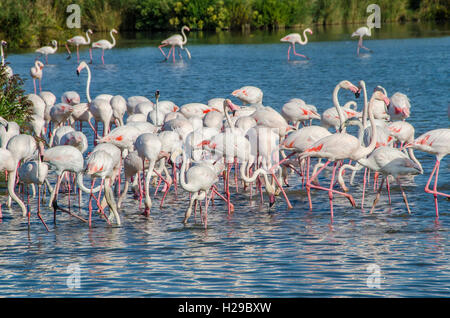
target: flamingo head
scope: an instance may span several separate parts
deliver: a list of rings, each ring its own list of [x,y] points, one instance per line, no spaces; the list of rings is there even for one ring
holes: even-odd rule
[[[93,31],[90,29],[88,29],[87,32],[91,34],[93,34]]]
[[[272,207],[275,203],[275,198],[274,194],[271,194],[269,197],[269,206]]]
[[[155,92],[155,98],[158,99],[159,99],[160,93],[159,89],[158,91],[157,89]]]
[[[44,64],[40,61],[36,61],[36,63],[35,63],[37,67],[41,70],[44,68]]]
[[[234,113],[238,110],[240,110],[240,107],[231,102],[231,100],[227,99],[225,99],[224,103],[224,107],[228,107],[232,112],[234,116],[236,114]]]
[[[377,90],[373,93],[372,97],[378,100],[383,100],[386,106],[390,104],[390,101],[388,97],[382,92]]]
[[[116,34],[119,32],[115,29],[111,29],[113,30],[111,32]]]
[[[1,40],[1,45],[5,47],[7,47],[7,42],[3,40]]]
[[[183,29],[184,29],[188,31],[190,31],[190,28],[187,26],[183,26],[182,30]]]
[[[305,29],[305,32],[307,32],[311,34],[313,34],[313,31],[309,28]]]
[[[77,68],[76,72],[78,76],[79,76],[82,69],[86,67],[87,67],[87,66],[86,62],[82,61]]]
[[[355,95],[356,98],[359,98],[360,94],[361,88],[356,86],[349,81],[347,80],[345,80],[340,83],[340,87],[341,87],[348,90],[352,91]]]

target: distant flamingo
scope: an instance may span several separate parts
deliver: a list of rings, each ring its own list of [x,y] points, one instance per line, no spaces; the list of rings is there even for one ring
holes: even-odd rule
[[[177,34],[170,37],[166,39],[161,42],[162,44],[158,47],[167,61],[170,57],[171,52],[173,57],[173,62],[175,62],[175,46],[179,46],[182,49],[186,50],[187,55],[190,60],[191,56],[191,55],[188,49],[184,46],[187,42],[187,38],[184,32],[186,29],[186,31],[190,31],[189,27],[185,26],[184,25],[181,29],[181,31],[182,35]],[[168,46],[166,45],[171,45],[171,50],[170,48],[169,52],[167,56],[162,49],[162,47]],[[179,55],[181,59],[181,52],[179,52]]]
[[[3,48],[5,45],[5,47],[7,46],[7,42],[3,40],[1,40],[0,45],[1,61],[1,65],[3,66],[5,65],[4,54]],[[10,78],[13,76],[13,72],[11,67],[8,65],[6,66],[5,67],[7,76]]]
[[[89,45],[91,41],[88,35],[93,33],[91,29],[88,29],[86,33],[86,36],[87,40],[82,36],[75,36],[67,40],[66,46],[68,53],[67,59],[69,59],[71,58],[71,54],[70,50],[67,43],[76,45],[77,51],[77,63],[79,63],[79,46],[82,45]]]
[[[308,43],[308,39],[306,33],[307,32],[313,35],[313,31],[309,28],[308,28],[303,31],[303,36],[305,40],[303,41],[300,34],[298,33],[293,33],[289,34],[281,39],[280,41],[283,42],[289,42],[290,44],[287,55],[287,57],[288,61],[290,58],[290,51],[292,45],[294,55],[303,57],[307,59],[310,59],[304,55],[296,53],[295,48],[295,44],[298,43],[302,45],[306,45]]]
[[[46,63],[48,66],[48,55],[56,53],[56,52],[58,48],[57,42],[56,40],[52,40],[51,44],[52,42],[53,47],[49,46],[45,46],[38,49],[37,48],[35,52],[40,54],[41,56],[45,56]]]
[[[37,60],[36,60],[34,65],[30,70],[30,74],[33,79],[34,89],[34,94],[37,94],[36,85],[36,79],[40,80],[39,81],[39,87],[40,93],[42,90],[41,85],[41,81],[43,74],[43,73],[42,69],[44,68],[44,64],[41,62]]]
[[[436,162],[432,172],[425,187],[425,192],[433,194],[435,203],[436,217],[439,217],[437,195],[445,196],[447,199],[450,198],[450,194],[441,193],[437,191],[437,186],[439,171],[440,163],[443,158],[450,153],[450,128],[442,128],[429,131],[416,138],[412,143],[408,143],[405,147],[411,147],[418,150],[432,154],[436,156]],[[435,179],[434,186],[433,190],[430,190],[429,186],[432,179],[433,175],[435,175]]]
[[[357,50],[357,55],[359,56],[360,47],[361,48],[363,48],[370,52],[374,52],[372,50],[367,48],[368,47],[363,46],[363,36],[371,36],[371,29],[367,27],[360,27],[350,36],[354,37],[358,35],[359,39]]]
[[[113,33],[116,34],[119,32],[113,28],[110,32],[110,35],[112,39],[112,43],[104,39],[98,41],[93,43],[90,49],[90,64],[92,64],[92,48],[98,48],[102,49],[102,55],[101,60],[102,58],[102,63],[105,64],[104,61],[104,50],[111,49],[116,45],[116,41],[113,35]]]

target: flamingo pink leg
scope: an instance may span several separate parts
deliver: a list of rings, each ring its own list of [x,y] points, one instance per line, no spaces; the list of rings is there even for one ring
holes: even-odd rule
[[[375,207],[379,199],[381,194],[382,188],[384,181],[384,177],[382,180],[379,188],[375,199],[373,203],[373,205],[371,209],[370,214],[372,214]]]
[[[158,46],[158,47],[164,56],[167,61],[168,57],[164,52],[162,49],[162,47],[164,47],[168,45],[169,44],[165,44]]]
[[[437,186],[439,170],[440,162],[441,161],[437,160],[434,168],[427,183],[425,188],[425,192],[434,194],[436,217],[437,219],[439,216],[438,205],[437,196],[440,195],[445,197],[450,198],[450,195],[440,192],[437,191]],[[433,190],[429,190],[429,186],[432,179],[433,175],[435,175],[435,178]]]
[[[293,51],[294,55],[303,57],[307,59],[310,59],[304,55],[297,53],[296,54],[295,48],[295,44],[293,44]]]

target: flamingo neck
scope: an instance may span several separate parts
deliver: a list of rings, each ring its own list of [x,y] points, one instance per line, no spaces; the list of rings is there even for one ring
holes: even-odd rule
[[[187,162],[188,161],[186,156],[185,151],[182,151],[182,158],[183,160],[182,165],[180,171],[180,183],[183,189],[189,192],[196,192],[197,189],[195,188],[190,184],[186,183],[185,179],[185,175]]]
[[[368,104],[366,87],[365,83],[362,79],[360,82],[360,86],[362,87],[364,95],[364,104],[362,118],[362,123],[363,129],[367,128],[367,120]]]
[[[368,147],[361,147],[357,157],[356,160],[366,157],[375,149],[377,140],[377,130],[375,121],[373,113],[373,101],[375,100],[374,96],[372,96],[369,103],[368,109],[368,113],[371,126],[371,141]]]
[[[89,66],[86,65],[86,67],[88,74],[86,89],[86,94],[88,102],[89,103],[91,103],[90,90],[91,76],[91,72]]]
[[[1,62],[3,66],[4,64],[4,57],[3,46],[0,42],[1,59]]]
[[[307,31],[306,28],[303,32],[303,37],[306,39],[303,41],[300,36],[300,41],[299,43],[303,45],[306,45],[308,42],[308,38],[306,32]]]
[[[408,150],[407,151],[409,156],[411,160],[417,164],[420,168],[423,174],[423,169],[421,164],[416,157],[415,158],[414,152],[412,147],[410,147],[406,149]]]
[[[182,37],[183,35],[183,40],[182,45],[185,45],[187,42],[187,37],[184,32],[185,28],[184,27],[181,29]]]
[[[90,44],[91,40],[89,36],[89,31],[86,32],[86,37],[87,39],[86,44]]]
[[[112,32],[111,30],[110,35],[113,41],[112,42],[112,46],[110,47],[114,47],[116,45],[116,41],[113,34],[113,30]]]
[[[227,107],[224,103],[224,111],[226,118],[228,124],[233,134],[235,131],[235,127],[231,120],[230,116],[228,112],[228,105]]]
[[[343,113],[340,105],[338,99],[338,93],[341,87],[341,83],[339,83],[335,88],[333,92],[333,103],[337,111],[340,121],[340,122],[341,127],[345,121],[345,117]],[[344,128],[342,132],[345,132],[345,128]]]

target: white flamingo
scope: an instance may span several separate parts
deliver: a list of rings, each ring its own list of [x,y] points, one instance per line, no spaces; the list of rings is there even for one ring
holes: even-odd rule
[[[77,63],[79,63],[79,46],[82,45],[89,45],[91,41],[89,34],[91,34],[93,33],[91,29],[88,29],[86,32],[86,38],[85,38],[82,36],[75,36],[67,40],[66,45],[66,46],[68,53],[67,59],[69,59],[71,58],[71,54],[68,44],[72,44],[76,46],[77,52]],[[87,37],[87,41],[86,39]]]
[[[308,42],[307,32],[313,35],[313,31],[309,28],[308,28],[303,31],[303,36],[305,40],[302,40],[301,35],[298,33],[292,33],[287,35],[280,40],[282,42],[289,42],[290,44],[287,55],[287,59],[289,60],[290,56],[290,51],[292,45],[294,55],[303,57],[307,59],[310,59],[304,55],[296,53],[295,48],[295,44],[298,43],[302,45],[306,45]]]
[[[96,42],[92,43],[90,50],[90,64],[92,64],[92,49],[95,48],[93,49],[97,48],[102,49],[102,55],[101,57],[103,65],[104,63],[104,51],[107,50],[112,49],[116,44],[116,39],[115,39],[113,34],[117,34],[118,32],[117,30],[113,29],[110,31],[110,35],[112,39],[112,43],[107,40],[103,39]]]
[[[185,26],[184,25],[181,29],[181,33],[182,35],[177,34],[170,37],[166,39],[161,42],[162,44],[158,47],[167,61],[170,57],[171,52],[173,56],[173,62],[175,62],[175,46],[177,46],[181,49],[187,50],[186,51],[187,55],[189,59],[191,59],[191,55],[189,51],[185,46],[187,42],[187,37],[184,32],[185,31],[190,31],[189,27]],[[168,55],[165,54],[162,48],[163,47],[168,46],[166,45],[171,45],[171,49],[169,51]],[[179,50],[179,55],[181,59],[181,53]]]
[[[48,65],[48,55],[56,53],[57,49],[58,49],[58,45],[56,40],[52,40],[51,44],[52,42],[53,47],[51,46],[45,46],[35,50],[35,52],[40,54],[40,56],[45,56],[45,60],[47,65]]]

